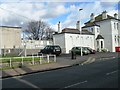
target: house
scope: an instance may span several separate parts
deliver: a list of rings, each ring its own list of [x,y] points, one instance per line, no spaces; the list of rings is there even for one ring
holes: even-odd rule
[[[64,28],[61,33],[60,30],[60,23],[59,21],[58,28],[59,33],[53,35],[53,43],[61,46],[63,54],[64,53],[69,53],[69,51],[70,51],[72,47],[76,46],[89,47],[96,50],[101,51],[104,49],[107,49],[108,51],[115,52],[115,48],[119,46],[120,46],[120,19],[118,19],[118,16],[115,12],[114,16],[107,15],[107,12],[105,11],[103,11],[102,14],[99,15],[95,17],[96,16],[92,13],[90,16],[90,20],[84,24],[86,25],[84,26],[83,26],[81,31],[80,33],[79,29],[80,31],[79,20],[76,25],[76,29],[70,28]]]
[[[92,13],[90,16],[90,20],[84,24],[86,25],[82,27],[83,30],[86,29],[93,33],[95,36],[95,47],[96,51],[97,49],[101,51],[101,50],[105,48],[112,52],[115,52],[115,47],[116,47],[120,46],[120,22],[119,24],[120,20],[119,18],[118,20],[118,16],[115,12],[114,16],[112,16],[108,15],[106,11],[103,11],[101,14],[95,17],[96,16]]]
[[[20,47],[21,45],[21,27],[17,27],[7,26],[0,26],[0,55],[2,55],[2,51],[6,52],[10,52],[10,49],[15,49]]]
[[[53,43],[56,45],[60,45],[62,49],[62,53],[69,53],[72,48],[73,47],[77,46],[90,47],[93,49],[95,48],[94,45],[94,34],[93,34],[87,30],[82,30],[81,34],[80,31],[78,29],[70,28],[64,28],[61,33],[54,34],[53,37]]]

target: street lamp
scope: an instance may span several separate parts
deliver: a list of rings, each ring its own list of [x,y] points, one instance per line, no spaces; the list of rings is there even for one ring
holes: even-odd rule
[[[80,29],[79,27],[80,35],[80,37],[82,33],[80,32],[82,32],[81,27],[81,23],[79,21]],[[82,44],[81,47],[81,56],[83,56],[82,49]],[[78,10],[80,11],[84,10],[82,9],[82,8]],[[80,21],[81,21],[81,20],[80,19]]]

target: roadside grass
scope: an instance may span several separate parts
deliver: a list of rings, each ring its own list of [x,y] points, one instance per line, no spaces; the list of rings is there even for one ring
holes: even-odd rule
[[[10,62],[10,58],[12,62],[21,62],[22,60],[25,61],[32,61],[34,59],[36,61],[43,60],[43,58],[37,57],[32,58],[34,57],[3,57],[5,58],[1,58],[0,61],[0,62],[5,63],[6,63]]]

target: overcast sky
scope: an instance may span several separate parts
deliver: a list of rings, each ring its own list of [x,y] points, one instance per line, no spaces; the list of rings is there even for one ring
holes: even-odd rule
[[[58,0],[0,0],[0,16],[1,24],[2,26],[6,25],[13,26],[21,26],[25,25],[26,22],[33,20],[42,20],[50,24],[52,28],[54,28],[57,32],[57,25],[60,20],[61,24],[61,29],[65,28],[66,27],[70,27],[75,28],[76,22],[79,20],[81,20],[81,25],[83,26],[85,22],[87,22],[90,18],[90,14],[93,13],[96,15],[100,14],[105,10],[107,11],[109,15],[113,16],[114,13],[118,13],[118,1],[120,0],[108,0],[105,2],[102,1],[104,0],[66,0],[62,1]],[[82,8],[83,10],[79,12],[79,9]]]

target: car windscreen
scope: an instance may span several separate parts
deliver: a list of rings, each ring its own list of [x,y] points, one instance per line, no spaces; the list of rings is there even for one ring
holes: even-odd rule
[[[59,46],[57,46],[55,47],[53,48],[57,50],[59,49],[60,51],[60,47]]]

